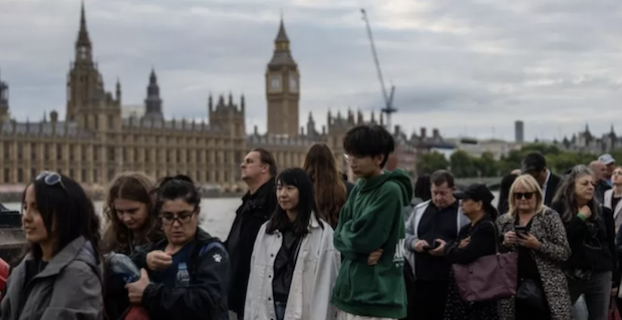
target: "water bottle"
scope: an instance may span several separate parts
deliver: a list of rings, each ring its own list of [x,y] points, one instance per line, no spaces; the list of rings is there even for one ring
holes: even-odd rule
[[[141,277],[140,271],[137,267],[129,257],[125,255],[113,252],[107,255],[107,257],[110,267],[114,274],[121,277],[125,283],[131,283],[137,281]]]
[[[177,281],[176,286],[179,287],[188,287],[190,278],[186,263],[182,262],[178,264]]]

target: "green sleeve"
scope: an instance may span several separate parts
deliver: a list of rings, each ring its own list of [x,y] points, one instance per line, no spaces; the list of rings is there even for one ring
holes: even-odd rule
[[[340,212],[340,221],[335,231],[334,240],[335,247],[346,257],[352,259],[360,258],[361,255],[366,256],[382,247],[390,237],[390,233],[397,218],[402,219],[403,206],[402,191],[398,185],[394,182],[389,181],[383,184],[378,193],[373,196],[373,200],[369,205],[364,208],[364,212],[357,214],[355,218],[345,212]],[[350,203],[341,210],[350,210]],[[341,222],[342,217],[346,218]]]

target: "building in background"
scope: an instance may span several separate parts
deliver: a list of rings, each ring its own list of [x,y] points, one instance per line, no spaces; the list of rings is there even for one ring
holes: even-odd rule
[[[608,133],[604,133],[600,138],[594,135],[590,130],[588,125],[586,124],[585,129],[573,135],[569,138],[565,137],[560,141],[554,140],[553,144],[564,150],[586,153],[590,153],[598,155],[622,148],[622,137],[618,136],[617,135],[614,130],[614,126],[612,125]]]
[[[518,121],[515,121],[514,129],[515,133],[515,142],[518,143],[523,143],[524,141],[524,122],[520,120],[516,120]]]
[[[8,120],[10,115],[9,112],[9,88],[7,83],[3,81],[2,82],[2,78],[0,78],[0,122]]]
[[[315,143],[325,143],[333,150],[340,169],[347,171],[341,143],[347,130],[360,123],[382,123],[382,117],[377,122],[373,113],[370,120],[365,121],[361,112],[356,115],[350,111],[343,117],[339,111],[335,117],[328,111],[326,126],[318,131],[311,113],[304,128],[298,128],[300,92],[300,76],[298,67],[290,52],[290,43],[282,20],[279,27],[272,58],[267,64],[265,84],[267,104],[267,133],[254,132],[247,135],[245,125],[245,102],[243,94],[236,102],[232,95],[208,98],[207,115],[209,122],[183,119],[165,119],[156,70],[150,70],[144,104],[139,108],[122,106],[122,92],[120,80],[116,83],[114,93],[106,91],[102,76],[93,58],[93,48],[87,28],[85,10],[82,6],[78,35],[75,45],[75,60],[72,64],[67,81],[66,119],[59,119],[58,112],[53,110],[39,122],[19,122],[9,117],[8,84],[0,81],[0,184],[24,184],[33,179],[41,170],[53,170],[70,176],[85,185],[98,187],[106,184],[121,172],[131,170],[142,171],[155,177],[183,173],[189,175],[200,184],[214,184],[226,189],[243,189],[239,167],[245,154],[253,148],[262,147],[273,152],[280,168],[300,166],[309,147]]]
[[[459,138],[457,139],[446,139],[450,142],[455,145],[457,150],[462,150],[474,157],[481,157],[485,152],[491,153],[496,160],[498,160],[503,156],[507,156],[512,150],[519,150],[523,147],[521,143],[502,141],[504,140],[492,139],[482,140],[467,138]]]

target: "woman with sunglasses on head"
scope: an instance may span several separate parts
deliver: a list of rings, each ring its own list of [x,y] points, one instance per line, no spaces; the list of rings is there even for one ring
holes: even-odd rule
[[[107,198],[104,204],[104,215],[107,221],[102,243],[102,250],[104,254],[114,251],[131,257],[145,247],[152,243],[162,239],[161,221],[155,209],[155,199],[151,192],[154,187],[154,181],[145,174],[136,172],[125,172],[116,177],[109,186]],[[113,274],[106,263],[105,299],[106,315],[113,320],[119,319],[129,308],[130,304],[123,279]]]
[[[19,265],[13,269],[8,281],[7,291],[0,305],[0,320],[35,319],[39,320],[66,319],[103,319],[102,273],[103,269],[99,252],[100,224],[92,202],[83,189],[76,181],[52,172],[42,172],[25,190],[22,201],[23,207],[22,222],[26,239],[31,245],[30,251]]]
[[[156,190],[156,209],[159,214],[165,235],[165,239],[151,245],[146,255],[142,254],[137,255],[134,260],[138,267],[143,269],[139,280],[126,286],[132,303],[141,305],[148,312],[150,320],[191,320],[208,319],[223,320],[228,319],[227,292],[229,258],[221,241],[211,236],[199,227],[201,209],[200,205],[201,199],[193,181],[187,176],[180,175],[163,179]]]
[[[268,222],[262,226],[256,239],[251,262],[251,270],[244,315],[244,320],[282,320],[286,319],[329,320],[334,318],[336,310],[330,303],[331,292],[337,277],[341,259],[340,254],[333,246],[333,230],[328,223],[320,219],[316,210],[312,181],[304,169],[291,168],[282,171],[276,178],[278,206]]]
[[[590,169],[583,165],[573,167],[568,175],[564,177],[556,193],[551,207],[558,212],[565,224],[568,241],[573,253],[563,267],[568,280],[571,301],[574,305],[583,294],[590,320],[606,320],[608,316],[608,310],[612,295],[619,285],[619,274],[615,272],[617,263],[615,245],[615,228],[612,210],[603,206],[594,198],[595,189],[593,177]]]
[[[554,211],[543,205],[544,194],[537,181],[531,175],[520,175],[514,182],[510,188],[508,197],[509,205],[509,211],[497,220],[498,229],[503,236],[503,248],[518,253],[518,275],[517,292],[516,297],[500,301],[500,318],[504,320],[565,320],[572,319],[572,311],[566,278],[560,266],[562,262],[566,261],[571,253],[563,223],[559,215]]]

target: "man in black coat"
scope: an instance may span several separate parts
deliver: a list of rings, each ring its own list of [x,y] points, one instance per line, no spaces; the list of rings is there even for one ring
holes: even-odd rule
[[[235,312],[240,320],[244,319],[244,307],[250,272],[250,264],[255,240],[260,228],[270,217],[275,210],[277,203],[275,188],[275,178],[277,170],[275,159],[269,152],[261,148],[257,148],[250,152],[245,158],[241,166],[242,172],[242,178],[250,189],[242,198],[243,204],[236,210],[236,216],[225,244],[229,254],[231,265],[229,288],[229,298],[228,302],[229,310]]]
[[[544,204],[549,207],[554,197],[561,179],[560,177],[552,173],[547,167],[546,160],[543,154],[537,151],[528,154],[523,160],[521,170],[523,174],[528,174],[534,177],[541,187],[544,195]]]

